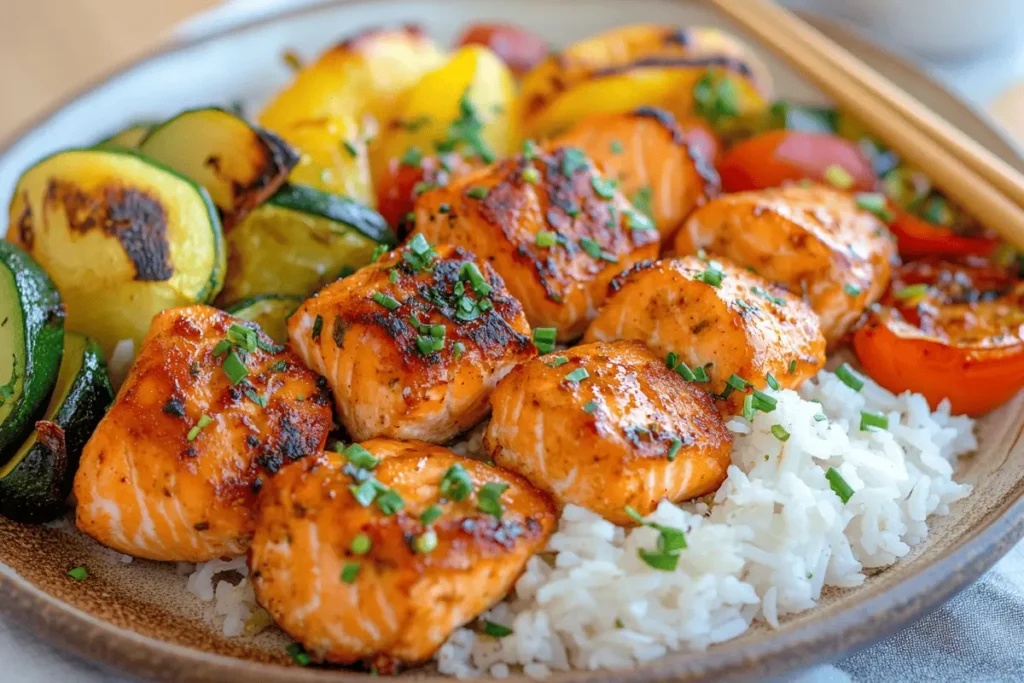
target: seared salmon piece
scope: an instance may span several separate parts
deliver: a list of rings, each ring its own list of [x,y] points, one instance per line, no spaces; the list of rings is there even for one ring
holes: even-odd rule
[[[78,528],[108,547],[132,556],[154,560],[200,562],[243,553],[247,549],[255,524],[256,492],[283,464],[322,451],[331,425],[330,399],[325,381],[251,324],[208,306],[198,305],[166,310],[155,317],[133,365],[114,402],[84,448],[74,484]]]
[[[302,644],[315,660],[347,664],[363,661],[385,674],[393,673],[400,664],[427,661],[453,631],[505,597],[533,554],[542,549],[557,523],[552,500],[517,475],[456,455],[445,448],[420,442],[375,439],[347,447],[342,453],[324,453],[287,467],[263,488],[258,525],[249,558],[252,584],[258,600],[286,632]]]
[[[612,281],[613,293],[583,337],[586,342],[639,339],[683,376],[715,394],[728,393],[726,382],[735,374],[756,389],[765,389],[769,373],[782,388],[795,388],[823,367],[825,360],[825,342],[817,315],[805,301],[756,275],[726,262],[704,261],[692,256],[639,265]],[[744,393],[728,392],[729,410],[737,412],[744,401]]]
[[[629,113],[597,114],[586,118],[567,133],[555,139],[552,145],[581,148],[597,165],[605,177],[616,180],[620,191],[639,209],[652,218],[664,242],[669,242],[690,212],[718,194],[720,189],[719,177],[709,160],[703,157],[668,111],[652,107],[643,107]]]
[[[830,347],[837,342],[869,306],[877,301],[886,289],[897,256],[895,242],[887,227],[873,214],[859,207],[851,194],[819,185],[811,186],[793,186],[723,195],[695,211],[677,234],[675,249],[678,255],[695,254],[702,250],[754,270],[765,278],[782,284],[794,293],[805,297],[822,320],[822,329]]]
[[[492,397],[493,415],[484,437],[485,448],[497,465],[522,475],[537,487],[552,494],[559,504],[576,504],[587,508],[618,524],[633,523],[626,505],[643,515],[651,513],[662,499],[681,501],[713,492],[725,479],[733,440],[710,396],[696,384],[684,380],[639,341],[586,344],[544,356],[517,367],[498,386]]]
[[[380,435],[442,443],[479,422],[489,411],[488,397],[496,384],[515,364],[536,356],[529,326],[520,304],[508,293],[502,280],[488,264],[461,248],[441,244],[435,249],[418,235],[405,246],[381,257],[378,261],[330,285],[305,302],[289,320],[290,344],[309,366],[326,376],[333,391],[338,419],[352,438],[360,440]]]
[[[523,154],[461,177],[444,186],[424,192],[417,198],[414,212],[415,232],[436,243],[448,243],[465,247],[492,265],[505,280],[511,294],[521,302],[532,327],[556,327],[559,341],[578,339],[604,299],[611,277],[637,262],[657,257],[660,236],[652,223],[643,213],[636,211],[610,180],[601,176],[580,149],[560,148],[544,152],[531,147]]]

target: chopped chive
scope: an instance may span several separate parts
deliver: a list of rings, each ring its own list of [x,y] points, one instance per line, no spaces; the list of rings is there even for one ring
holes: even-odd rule
[[[370,262],[375,262],[384,254],[388,252],[388,246],[385,244],[378,244],[374,249],[371,255]]]
[[[534,344],[540,353],[544,354],[549,353],[554,350],[555,346],[557,330],[554,328],[535,328],[533,331],[533,340]]]
[[[250,388],[243,388],[243,394],[259,407],[264,408],[268,402],[268,396],[257,394],[255,390]]]
[[[677,568],[680,556],[676,553],[668,553],[639,549],[638,554],[641,559],[652,568],[663,571],[673,571]]]
[[[492,289],[484,277],[476,264],[472,262],[467,262],[462,267],[460,271],[460,279],[468,279],[473,289],[479,296],[484,297],[489,296]]]
[[[589,377],[588,371],[584,368],[577,368],[566,375],[565,378],[568,381],[577,383]]]
[[[778,306],[785,306],[786,302],[783,298],[775,296],[758,286],[755,286],[750,289],[754,294],[766,299],[774,304]]]
[[[872,213],[885,222],[892,222],[895,218],[894,214],[888,209],[887,200],[884,194],[880,193],[868,193],[859,193],[855,195],[855,202],[858,207]]]
[[[742,416],[749,421],[753,420],[755,416],[754,399],[753,394],[747,394],[744,398],[742,406]]]
[[[593,175],[591,178],[591,185],[597,195],[604,199],[610,199],[614,197],[617,184],[614,180],[604,179],[597,175]]]
[[[669,352],[666,357],[666,367],[670,369],[674,369],[678,363],[679,359],[679,355],[674,352]]]
[[[371,479],[367,479],[359,484],[358,486],[354,485],[350,486],[349,489],[353,496],[362,507],[368,507],[374,500],[379,492],[378,487],[378,483]]]
[[[623,147],[621,143],[617,140],[612,140],[610,145],[610,149],[611,153],[616,154],[621,154],[623,151]]]
[[[638,211],[630,209],[626,211],[628,226],[631,230],[638,231],[654,230],[655,228],[653,223],[650,218]]]
[[[418,336],[415,341],[418,350],[422,355],[426,356],[436,352],[443,350],[445,341],[443,337],[439,338],[431,336]]]
[[[391,489],[389,489],[379,493],[375,500],[378,507],[384,514],[389,516],[404,508],[404,501],[398,493]]]
[[[304,649],[302,645],[298,643],[293,643],[286,648],[286,652],[299,666],[307,666],[311,663],[311,659]]]
[[[421,554],[427,554],[433,551],[438,546],[438,539],[436,531],[429,529],[415,538],[412,545],[415,552]]]
[[[780,385],[776,378],[770,373],[766,373],[766,382],[770,388],[776,391],[780,390]]]
[[[389,295],[379,291],[374,293],[372,297],[373,301],[391,311],[393,311],[400,307],[401,304],[395,299]]]
[[[695,280],[700,281],[715,287],[719,287],[725,274],[720,270],[714,267],[710,267],[699,273],[694,276]]]
[[[213,422],[213,420],[209,415],[203,414],[196,423],[190,430],[187,435],[187,440],[191,442],[197,438],[201,430]]]
[[[503,507],[500,500],[501,495],[508,489],[510,485],[504,482],[489,482],[480,488],[477,494],[477,505],[478,509],[499,519],[503,516]]]
[[[82,566],[77,566],[68,571],[66,575],[70,578],[78,582],[84,581],[88,576],[88,571],[86,567]]]
[[[258,337],[256,330],[237,324],[232,324],[228,329],[226,337],[231,344],[244,349],[249,352],[255,351],[257,347]]]
[[[399,279],[399,274],[397,270],[392,269],[389,273],[389,281],[393,284],[397,283]]]
[[[479,187],[472,187],[466,191],[466,195],[471,198],[481,200],[487,197],[489,193],[487,188],[477,186]]]
[[[784,429],[780,424],[774,424],[770,429],[771,433],[779,440],[783,442],[787,441],[790,437],[789,432]]]
[[[733,374],[727,379],[726,384],[733,389],[740,391],[745,390],[750,384],[745,379],[735,374]]]
[[[889,420],[887,416],[883,414],[866,411],[861,411],[860,431],[867,431],[869,427],[873,427],[883,430],[887,430],[889,425]]]
[[[709,382],[709,377],[704,366],[698,366],[692,369],[694,377],[694,381],[700,383],[705,383]]]
[[[824,176],[825,180],[838,189],[845,190],[851,188],[855,180],[848,171],[840,165],[834,164],[829,166],[825,169]]]
[[[419,166],[423,157],[423,152],[417,147],[413,146],[408,148],[400,160],[400,164],[404,166]]]
[[[561,356],[556,356],[546,365],[551,368],[557,368],[569,362],[568,358]]]
[[[854,491],[838,471],[833,467],[829,467],[825,475],[826,478],[829,482],[831,488],[845,505],[853,495]]]
[[[353,540],[350,545],[350,550],[357,555],[365,555],[371,549],[372,543],[370,537],[364,533],[359,533]]]
[[[441,480],[439,486],[441,495],[446,498],[457,502],[461,502],[467,498],[471,492],[473,487],[472,481],[467,471],[460,464],[455,464],[448,468]]]
[[[583,410],[585,413],[592,414],[598,409],[598,404],[595,400],[590,400],[583,406]]]
[[[223,362],[222,366],[232,385],[237,385],[248,376],[248,369],[235,350],[231,350],[228,354]]]
[[[352,562],[344,564],[340,577],[342,581],[348,584],[351,584],[355,582],[361,569],[361,564],[357,562]]]
[[[902,288],[893,295],[898,299],[905,300],[916,299],[925,296],[928,291],[928,285],[924,283],[916,283],[918,284],[909,285]]]
[[[570,178],[579,170],[587,168],[589,166],[587,158],[583,151],[577,148],[571,147],[567,147],[563,149],[563,155],[561,165],[561,172],[566,178]]]
[[[862,290],[858,287],[850,283],[846,283],[843,288],[845,293],[851,297],[855,297],[861,294]]]
[[[342,452],[346,459],[356,467],[367,470],[372,470],[379,464],[379,460],[375,457],[366,449],[357,443],[353,443],[344,449]]]
[[[673,438],[669,446],[667,454],[667,459],[672,462],[677,456],[678,453],[682,446],[682,441],[678,438]]]
[[[359,154],[358,149],[354,143],[348,140],[344,140],[342,144],[343,148],[348,152],[350,156],[354,158],[358,158]]]
[[[529,139],[523,142],[522,153],[523,157],[528,160],[534,160],[538,155],[538,151],[536,145],[533,141]]]
[[[789,364],[788,369],[788,373],[791,375],[795,374],[797,367],[797,359],[792,359]]]
[[[752,394],[755,409],[765,412],[771,412],[775,410],[777,406],[777,399],[764,393],[764,392],[755,389]]]
[[[421,524],[428,526],[442,516],[443,510],[439,505],[430,505],[420,516],[420,520]]]
[[[455,360],[459,360],[464,354],[465,350],[465,346],[461,341],[456,341],[452,346],[452,355]]]
[[[820,413],[813,415],[813,419],[817,422],[819,422],[827,420],[827,418],[824,414]]]
[[[846,362],[836,368],[835,375],[845,384],[852,389],[859,392],[864,387],[864,381],[858,374],[853,371]]]
[[[215,358],[223,355],[227,353],[232,347],[231,342],[226,339],[222,339],[214,347],[212,352]]]
[[[579,238],[579,245],[585,252],[593,258],[600,258],[602,250],[600,244],[591,238],[587,237]]]
[[[675,372],[681,376],[686,381],[696,381],[696,375],[684,361],[680,361],[675,368]]]
[[[537,184],[540,180],[540,176],[539,172],[536,168],[532,167],[528,167],[522,171],[522,177],[524,181],[530,184]]]
[[[557,242],[557,233],[550,231],[541,231],[535,234],[535,242],[538,247],[546,248],[556,246]]]
[[[512,634],[513,630],[506,626],[485,619],[483,629],[484,634],[496,638],[501,638]]]

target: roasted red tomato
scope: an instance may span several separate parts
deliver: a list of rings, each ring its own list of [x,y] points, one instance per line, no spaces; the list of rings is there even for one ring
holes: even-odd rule
[[[804,179],[829,183],[839,188],[854,191],[870,191],[876,186],[877,178],[870,162],[857,144],[837,136],[788,130],[772,130],[754,136],[736,144],[725,153],[718,167],[724,191],[731,192],[769,188]]]
[[[473,164],[457,154],[446,154],[439,158],[408,153],[403,159],[394,158],[390,160],[387,174],[377,188],[378,210],[391,226],[397,227],[401,225],[408,213],[412,211],[415,197],[427,189],[445,185],[455,177],[474,169]]]
[[[945,398],[949,398],[953,413],[982,414],[1009,400],[1024,384],[1024,284],[1009,271],[981,259],[969,257],[955,261],[928,260],[909,263],[897,271],[882,305],[870,312],[867,322],[854,333],[853,346],[865,371],[881,385],[896,393],[908,390],[923,394],[933,408]]]
[[[984,256],[991,255],[1000,243],[999,238],[991,235],[963,236],[947,227],[935,224],[913,215],[889,202],[889,209],[893,217],[889,224],[890,229],[897,238],[899,252],[904,258],[912,259],[933,256],[950,256],[977,255]]]
[[[512,25],[496,23],[480,23],[469,25],[457,43],[457,47],[471,44],[484,45],[497,54],[518,78],[545,58],[550,50],[548,43],[540,37],[521,28]]]
[[[717,167],[721,152],[721,142],[705,119],[693,117],[680,120],[678,124],[688,145],[695,150],[713,167]]]

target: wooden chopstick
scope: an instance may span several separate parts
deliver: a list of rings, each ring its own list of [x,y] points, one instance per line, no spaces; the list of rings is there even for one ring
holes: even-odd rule
[[[789,62],[912,164],[927,172],[936,184],[970,213],[1020,248],[1024,246],[1024,176],[946,122],[846,51],[786,10],[767,0],[708,0]]]

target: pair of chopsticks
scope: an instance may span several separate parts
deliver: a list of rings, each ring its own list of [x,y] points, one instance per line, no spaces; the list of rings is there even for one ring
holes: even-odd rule
[[[906,160],[926,173],[935,184],[983,224],[997,232],[1019,248],[1024,249],[1024,176],[887,79],[792,13],[769,0],[707,0],[787,61]]]

